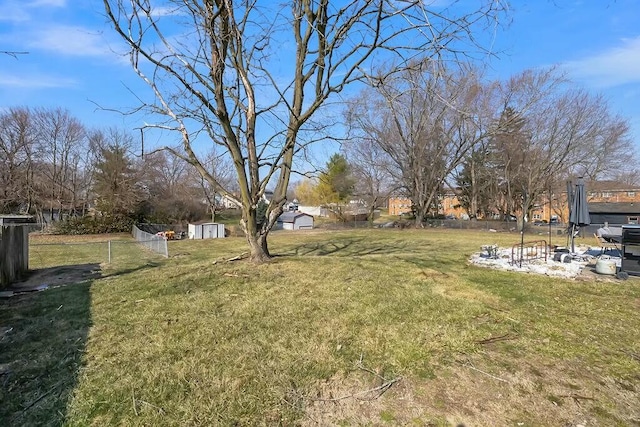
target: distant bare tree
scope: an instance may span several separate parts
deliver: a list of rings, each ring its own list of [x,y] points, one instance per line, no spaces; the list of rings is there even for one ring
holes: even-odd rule
[[[29,212],[35,201],[34,165],[33,154],[35,150],[36,132],[31,111],[26,108],[11,108],[0,115],[0,213],[14,213],[20,210]]]
[[[357,138],[349,141],[343,144],[343,150],[351,167],[355,183],[353,196],[365,201],[368,211],[368,218],[371,223],[374,218],[374,213],[377,208],[381,206],[391,193],[397,186],[393,180],[393,176],[391,172],[392,162],[388,155],[381,147],[381,146],[370,139],[361,139]]]
[[[582,89],[578,88],[555,69],[527,70],[502,83],[501,103],[503,107],[495,135],[490,144],[492,162],[495,173],[494,178],[505,200],[507,213],[513,213],[516,208],[526,213],[530,210],[543,193],[563,182],[570,176],[578,175],[593,178],[615,171],[632,152],[627,121],[610,113],[608,105],[601,96],[593,95]]]
[[[78,206],[80,189],[79,180],[81,176],[81,158],[86,149],[86,131],[82,123],[66,110],[59,109],[39,109],[34,111],[34,119],[38,134],[38,158],[40,166],[42,195],[42,202],[48,204],[50,220],[54,220],[54,205],[61,216],[65,212],[75,212]]]
[[[204,163],[210,175],[214,177],[217,182],[222,184],[224,188],[235,194],[237,193],[237,185],[234,184],[235,176],[233,166],[224,155],[217,154],[215,151],[211,151],[204,157]],[[216,210],[220,208],[221,199],[216,187],[212,185],[201,175],[197,177],[203,195],[208,204],[211,215],[211,221],[215,223],[215,218]]]
[[[416,214],[416,225],[421,225],[449,177],[461,164],[467,153],[480,141],[486,138],[490,122],[485,116],[483,88],[476,73],[469,69],[451,72],[440,69],[437,64],[433,67],[431,61],[424,61],[405,71],[380,80],[374,90],[366,90],[352,105],[347,117],[354,129],[360,130],[360,138],[376,145],[385,152],[392,165],[388,170],[407,197],[411,198]]]
[[[338,2],[327,0],[295,0],[291,2],[214,0],[171,0],[154,2],[150,0],[104,0],[106,13],[116,31],[130,47],[133,70],[149,85],[156,98],[142,107],[163,117],[158,123],[148,126],[178,132],[182,142],[182,150],[171,150],[193,165],[219,193],[237,200],[242,209],[242,221],[253,261],[270,259],[267,242],[268,234],[283,210],[294,157],[306,145],[321,138],[311,133],[319,128],[312,118],[334,95],[367,76],[369,69],[379,61],[395,58],[397,64],[405,64],[416,55],[455,58],[478,48],[474,32],[484,25],[493,26],[504,7],[501,1],[483,0],[474,9],[463,12],[462,2],[447,6],[429,6],[424,1],[358,0]],[[231,192],[208,171],[204,160],[194,152],[194,144],[198,139],[217,144],[231,157],[237,178],[239,197]],[[266,211],[266,221],[258,222],[258,205],[268,185],[273,187],[273,198]],[[156,13],[158,8],[171,9],[174,14]]]

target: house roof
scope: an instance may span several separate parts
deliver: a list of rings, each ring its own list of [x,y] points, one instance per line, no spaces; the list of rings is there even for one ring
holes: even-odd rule
[[[637,191],[639,186],[635,185],[629,185],[629,184],[617,181],[608,180],[606,181],[590,181],[585,184],[585,188],[589,191]]]
[[[590,213],[608,213],[631,214],[640,214],[640,203],[608,203],[604,202],[600,203],[595,203],[589,202],[588,204]]]
[[[285,212],[280,215],[280,216],[278,220],[282,222],[287,222],[287,223],[291,222],[291,223],[295,221],[296,218],[300,217],[305,216],[313,218],[313,216],[302,212]]]

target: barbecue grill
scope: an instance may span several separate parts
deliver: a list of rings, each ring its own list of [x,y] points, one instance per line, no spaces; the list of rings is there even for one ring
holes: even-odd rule
[[[640,225],[622,225],[622,257],[621,270],[627,272],[628,274],[640,276]]]

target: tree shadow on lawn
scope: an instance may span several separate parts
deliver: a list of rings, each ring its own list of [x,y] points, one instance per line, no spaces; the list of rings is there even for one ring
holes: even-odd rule
[[[290,247],[275,256],[326,256],[331,255],[348,257],[352,256],[385,255],[410,252],[421,249],[417,246],[415,242],[399,241],[378,241],[363,237],[346,237],[334,239],[331,241],[309,242]]]
[[[68,403],[77,384],[79,372],[83,362],[89,329],[92,325],[91,314],[91,287],[94,281],[101,277],[118,276],[154,266],[149,264],[134,268],[116,271],[103,275],[99,264],[77,264],[32,271],[26,281],[13,285],[12,290],[17,294],[7,299],[0,299],[0,402],[0,425],[40,425],[57,426],[64,425]],[[24,292],[37,287],[38,283],[50,285],[49,289],[39,292]]]

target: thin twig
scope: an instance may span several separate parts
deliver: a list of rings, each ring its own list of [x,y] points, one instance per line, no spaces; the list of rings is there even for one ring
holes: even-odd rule
[[[383,381],[384,382],[388,381],[387,380],[387,379],[382,376],[377,372],[371,369],[364,366],[363,361],[364,356],[362,352],[359,359],[360,360],[356,363],[356,367],[377,377]]]
[[[139,416],[138,412],[137,412],[135,395],[133,389],[132,392],[132,404],[135,416]]]
[[[377,398],[381,396],[385,392],[394,384],[402,380],[402,377],[398,377],[386,382],[379,386],[370,389],[355,393],[335,398],[317,398],[311,399],[315,401],[335,402],[343,400],[350,398],[359,398],[359,396],[365,395],[374,392],[379,392],[375,397],[368,399],[361,399],[364,400],[372,400]]]
[[[577,404],[580,404],[580,400],[588,400],[592,401],[596,400],[595,398],[591,397],[584,396],[573,393],[572,394],[566,395],[559,395],[559,397],[566,398],[570,398],[574,399]]]
[[[166,413],[166,411],[162,408],[152,404],[143,400],[135,400],[140,403],[145,404],[154,408],[158,410],[163,415],[167,414]]]
[[[62,380],[58,382],[46,392],[41,395],[37,398],[28,404],[24,407],[22,413],[26,412],[29,409],[45,397],[49,395],[54,391],[62,384],[64,383],[64,380]]]
[[[486,375],[492,378],[502,382],[508,383],[510,382],[506,380],[498,377],[486,372],[474,367],[474,366],[468,363],[467,364],[463,364],[463,366],[466,366],[476,371]]]
[[[511,340],[517,339],[519,337],[508,334],[503,335],[494,337],[490,337],[482,340],[476,341],[477,344],[488,344],[500,341]]]

